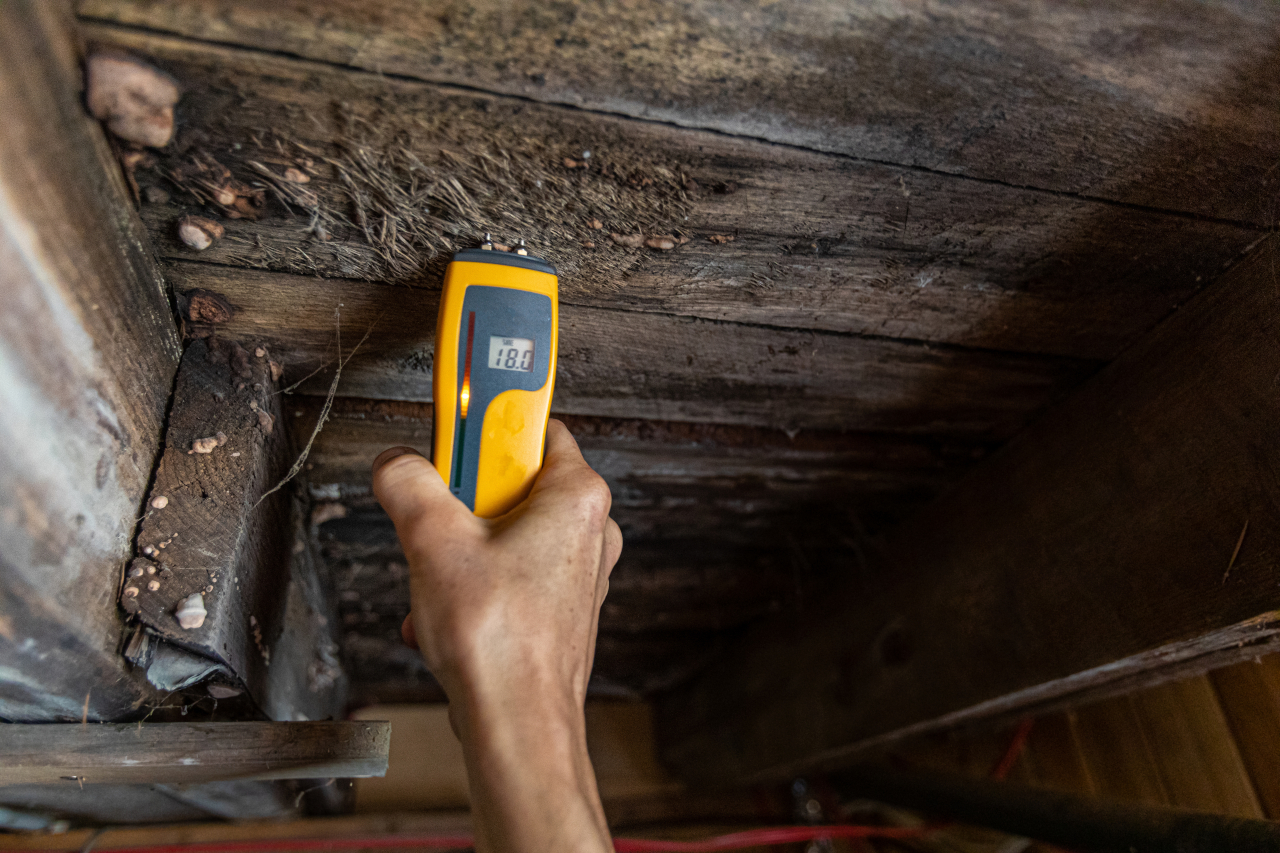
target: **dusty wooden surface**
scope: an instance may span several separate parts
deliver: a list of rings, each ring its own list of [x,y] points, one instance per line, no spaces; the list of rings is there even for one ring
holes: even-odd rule
[[[1273,237],[1245,262],[986,462],[952,491],[891,534],[882,559],[895,571],[873,588],[852,586],[798,617],[765,626],[661,705],[665,757],[687,774],[723,778],[785,774],[840,761],[876,742],[972,716],[1012,711],[1138,676],[1165,677],[1183,667],[1204,668],[1204,655],[1249,655],[1248,646],[1275,643],[1277,604],[1274,450],[1277,268],[1280,246]],[[1250,529],[1233,563],[1232,556],[1246,520]]]
[[[32,721],[112,718],[133,713],[149,693],[123,666],[116,653],[123,626],[115,601],[161,436],[165,407],[179,355],[178,340],[163,285],[108,142],[82,105],[77,33],[68,9],[56,3],[9,2],[0,7],[0,226],[0,456],[0,597],[0,664],[7,674],[0,685],[0,718]]]
[[[245,722],[5,725],[0,728],[0,784],[44,783],[57,784],[202,782],[237,779],[315,779],[377,775],[385,772],[391,732],[389,723],[362,722]]]
[[[436,286],[449,250],[477,244],[487,230],[510,242],[521,236],[559,267],[565,300],[581,304],[797,328],[1091,358],[1110,358],[1198,289],[1258,236],[1252,228],[873,163],[411,82],[94,25],[88,36],[139,52],[172,72],[185,86],[174,148],[136,171],[141,185],[166,190],[170,199],[142,208],[154,241],[162,255],[300,273]],[[223,221],[228,235],[200,254],[178,243],[175,222],[200,204],[165,176],[209,156],[246,184],[270,185],[254,162],[278,175],[307,161],[327,239],[315,239],[312,212],[294,202],[291,215],[271,188],[261,219]],[[685,233],[692,241],[668,253],[615,246],[610,232]],[[562,165],[585,150],[593,154],[581,169]],[[405,249],[391,259],[377,245],[384,240]],[[377,212],[391,209],[394,241]],[[414,191],[387,194],[383,179]],[[711,236],[734,237],[733,243],[712,244]],[[367,211],[352,211],[357,196]]]
[[[924,4],[908,0],[856,6],[830,1],[795,7],[756,1],[727,7],[707,0],[677,4],[459,2],[425,7],[409,2],[293,2],[265,7],[247,0],[190,0],[162,5],[138,0],[82,0],[81,14],[226,44],[244,45],[390,75],[419,79],[763,139],[938,172],[1269,225],[1275,221],[1276,184],[1271,169],[1280,153],[1272,118],[1280,104],[1280,83],[1275,74],[1280,13],[1266,1],[1224,2],[1034,4],[1015,6],[978,0]]]

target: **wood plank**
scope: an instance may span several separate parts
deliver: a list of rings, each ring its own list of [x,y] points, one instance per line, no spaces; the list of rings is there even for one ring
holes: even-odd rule
[[[1072,723],[1096,796],[1104,800],[1166,806],[1174,804],[1160,770],[1158,753],[1148,737],[1131,696],[1119,696],[1080,708],[1073,717]]]
[[[114,604],[162,432],[165,407],[180,349],[163,285],[104,131],[85,112],[81,92],[81,57],[70,7],[59,3],[11,2],[0,5],[0,208],[0,404],[0,600],[0,669],[0,718],[33,721],[99,719],[132,713],[153,695],[146,683],[127,672],[117,651],[124,622]]]
[[[100,850],[163,845],[191,845],[203,843],[256,842],[312,838],[339,841],[344,838],[364,838],[389,835],[470,835],[472,825],[469,812],[450,811],[429,813],[401,813],[304,818],[285,821],[261,821],[185,823],[151,827],[121,827],[75,829],[62,833],[0,833],[0,850],[49,851],[82,851],[87,843]]]
[[[1274,33],[1280,22],[1274,3],[1220,3],[1040,4],[1015,8],[973,0],[926,6],[905,0],[855,8],[836,2],[808,4],[801,10],[759,1],[726,9],[710,0],[663,5],[580,2],[550,8],[536,2],[452,4],[445,9],[390,1],[275,4],[268,9],[247,0],[192,0],[163,4],[134,0],[82,0],[81,14],[221,43],[245,45],[374,71],[730,133],[977,178],[1267,224],[1275,213],[1255,182],[1280,156],[1270,117],[1280,101]]]
[[[1097,367],[1094,362],[998,353],[807,331],[784,331],[659,314],[624,312],[566,304],[561,307],[560,350],[553,408],[565,413],[805,429],[912,432],[994,442],[1013,434],[1029,416]],[[417,401],[431,400],[430,364],[438,293],[185,262],[166,265],[168,281],[178,291],[202,288],[220,293],[238,309],[224,327],[226,336],[250,344],[265,341],[285,365],[285,385],[295,384],[333,360],[338,311],[347,354],[367,331],[370,337],[344,368],[338,392],[344,396]],[[316,375],[301,386],[302,393],[326,393],[332,376]],[[663,342],[663,359],[654,361],[655,342]]]
[[[0,784],[187,783],[240,779],[305,779],[381,775],[386,769],[391,730],[388,723],[362,722],[245,722],[5,725],[0,730]]]
[[[198,208],[196,198],[174,185],[175,170],[190,170],[193,156],[211,157],[248,185],[270,186],[253,162],[276,170],[306,165],[327,239],[311,239],[312,215],[295,201],[292,216],[273,190],[261,217],[224,220],[227,236],[199,255],[211,261],[311,275],[388,280],[433,288],[452,249],[475,245],[490,230],[510,243],[520,236],[559,267],[566,302],[707,318],[1088,358],[1109,359],[1189,297],[1261,234],[1254,229],[844,158],[429,85],[116,28],[90,26],[92,38],[144,53],[174,74],[186,87],[177,143],[137,176],[146,191],[162,191],[171,199],[142,210],[157,250],[171,259],[197,256],[176,239],[176,220]],[[615,246],[609,232],[684,233],[693,241],[666,253]],[[585,168],[566,169],[562,162],[585,149],[593,153]],[[395,233],[398,259],[376,249]],[[734,236],[733,243],[711,244],[711,235]],[[367,232],[358,221],[385,223]]]
[[[1228,723],[1208,676],[1202,676],[1169,683],[1132,694],[1131,701],[1155,758],[1162,783],[1172,806],[1250,818],[1265,817]]]
[[[150,628],[154,636],[224,664],[232,681],[247,684],[258,702],[264,701],[271,651],[277,638],[289,574],[279,569],[288,564],[291,543],[286,536],[288,505],[286,492],[260,500],[284,475],[289,465],[284,429],[275,427],[281,411],[267,351],[250,343],[249,349],[213,337],[188,344],[176,378],[165,443],[136,540],[138,552],[120,595],[120,606]],[[183,623],[176,614],[192,596],[198,596],[203,614],[196,623]]]
[[[1255,790],[1267,817],[1273,820],[1280,819],[1280,776],[1275,771],[1276,756],[1280,753],[1280,657],[1272,655],[1215,670],[1210,676],[1232,730],[1242,758],[1246,765]]]
[[[888,538],[883,564],[894,569],[893,583],[870,597],[851,587],[797,616],[762,626],[728,656],[660,704],[665,757],[686,774],[731,778],[787,775],[803,768],[840,763],[859,751],[914,732],[1046,704],[1136,678],[1167,679],[1270,643],[1278,628],[1276,508],[1280,506],[1270,426],[1280,414],[1272,387],[1274,377],[1280,240],[1272,237],[1238,268],[1088,383]],[[1224,580],[1244,520],[1251,519],[1249,537]]]

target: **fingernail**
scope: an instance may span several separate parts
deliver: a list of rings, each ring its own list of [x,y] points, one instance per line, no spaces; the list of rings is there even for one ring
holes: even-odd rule
[[[387,449],[377,456],[374,461],[372,467],[374,472],[393,459],[406,454],[411,454],[420,455],[412,448],[401,446]]]

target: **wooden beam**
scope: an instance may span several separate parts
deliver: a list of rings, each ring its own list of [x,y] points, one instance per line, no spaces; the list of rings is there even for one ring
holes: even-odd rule
[[[830,155],[426,84],[97,24],[86,29],[93,39],[142,53],[174,74],[185,86],[177,142],[150,166],[139,166],[137,180],[159,200],[142,209],[157,251],[166,256],[337,278],[387,280],[433,290],[451,250],[477,243],[488,230],[509,241],[522,236],[561,270],[563,301],[587,306],[1093,359],[1111,358],[1215,276],[1260,234],[1258,227],[1199,219],[1027,189],[1026,175],[1004,185]],[[199,254],[177,241],[176,222],[200,206],[186,177],[195,157],[215,159],[246,185],[269,186],[255,163],[277,173],[311,164],[307,188],[324,212],[322,240],[305,205],[285,207],[272,189],[260,218],[225,219],[226,236]],[[667,253],[614,245],[609,232],[688,235],[692,241]],[[1253,197],[1251,176],[1223,195],[1232,201]],[[379,247],[391,234],[401,249],[396,259]]]
[[[81,14],[223,44],[238,44],[370,71],[718,131],[958,175],[1271,225],[1271,196],[1256,183],[1280,156],[1271,118],[1280,95],[1275,38],[1280,15],[1270,2],[1085,3],[1014,8],[967,0],[926,8],[905,0],[854,8],[837,0],[807,4],[802,11],[760,0],[735,6],[731,14],[712,0],[667,5],[578,2],[549,8],[534,0],[498,4],[462,3],[443,9],[394,3],[324,2],[265,7],[250,0],[190,0],[161,4],[137,0],[82,0]]]
[[[76,26],[66,4],[17,1],[0,4],[0,224],[0,514],[0,717],[10,721],[94,720],[132,714],[153,695],[145,681],[130,674],[117,652],[124,623],[114,602],[162,435],[165,407],[181,349],[161,279],[114,156],[100,126],[84,110]]]
[[[312,779],[378,776],[386,771],[390,740],[390,723],[360,722],[218,722],[201,723],[5,725],[0,731],[0,784],[193,783],[232,780]]]
[[[665,315],[562,304],[555,409],[565,413],[801,429],[910,432],[981,441],[1000,441],[1015,432],[1033,410],[1043,407],[1097,368],[1096,362],[984,351],[801,330],[780,330]],[[285,361],[285,386],[304,380],[300,391],[325,395],[333,373],[316,371],[334,360],[337,326],[341,322],[344,360],[365,334],[370,335],[345,368],[337,390],[344,396],[417,401],[431,400],[431,360],[438,292],[184,262],[166,266],[167,277],[175,290],[210,289],[222,295],[238,309],[223,333],[248,345],[264,341]],[[663,342],[661,358],[655,358],[655,342]]]
[[[1274,381],[1280,366],[1275,343],[1280,330],[1280,238],[1272,237],[1227,276],[981,465],[967,479],[890,536],[883,551],[875,589],[853,585],[802,613],[761,627],[689,686],[668,695],[659,708],[665,757],[685,775],[729,779],[773,777],[845,763],[860,752],[920,732],[986,717],[1021,713],[1088,695],[1168,678],[1260,652],[1280,636],[1280,504],[1272,426],[1280,416]]]

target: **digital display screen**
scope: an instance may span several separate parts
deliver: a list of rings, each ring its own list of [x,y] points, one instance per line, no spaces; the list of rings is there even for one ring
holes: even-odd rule
[[[491,336],[490,341],[488,366],[491,368],[527,372],[533,372],[534,343],[531,339],[497,336]]]

